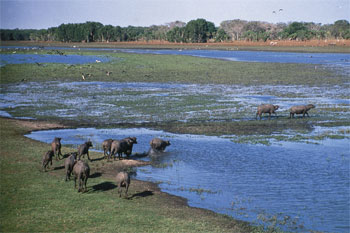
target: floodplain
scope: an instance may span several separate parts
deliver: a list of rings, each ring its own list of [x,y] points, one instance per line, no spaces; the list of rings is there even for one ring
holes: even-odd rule
[[[70,127],[93,128],[97,130],[79,137],[84,139],[97,137],[99,130],[112,131],[104,137],[125,136],[122,130],[135,129],[127,132],[137,134],[142,142],[142,129],[164,132],[160,135],[175,141],[159,165],[138,169],[139,178],[158,183],[167,192],[186,197],[194,206],[208,208],[246,221],[255,222],[252,218],[264,226],[270,226],[289,231],[311,230],[345,232],[349,227],[346,222],[348,209],[339,209],[348,199],[349,162],[348,143],[350,135],[349,108],[349,83],[348,67],[331,66],[314,64],[239,62],[184,56],[123,53],[119,51],[102,51],[64,50],[64,55],[105,56],[109,62],[90,62],[82,64],[49,63],[7,64],[1,67],[1,114],[6,117],[21,118],[60,123]],[[229,173],[241,182],[231,183],[231,189],[220,188],[225,182],[214,186],[192,183],[182,175],[173,175],[174,171],[191,176],[214,177]],[[303,205],[296,209],[285,209],[282,214],[277,211],[279,207],[269,200],[264,202],[267,197],[282,205],[286,194],[281,182],[298,184],[288,202],[292,207],[304,191],[312,195],[300,201]],[[327,213],[334,211],[340,215],[334,215],[339,222],[320,213],[321,205],[313,200],[318,198],[318,192],[324,189],[329,190],[319,202],[330,200],[335,194],[342,203],[329,203],[326,209]],[[317,106],[308,113],[312,117],[289,119],[290,106],[309,103]],[[254,195],[254,190],[236,188],[248,183],[255,177],[272,190],[267,196]],[[281,108],[269,119],[265,115],[262,120],[256,119],[256,107],[264,103],[278,104]],[[289,176],[294,172],[287,172],[291,167],[283,163],[283,155],[279,156],[278,152],[291,157],[284,162],[295,165],[299,178]],[[220,165],[219,161],[225,164],[245,163],[250,165],[243,171]],[[222,210],[220,206],[206,206],[224,196],[229,202]],[[26,54],[34,51],[6,49],[1,54]],[[185,143],[196,144],[196,139],[205,144],[198,147],[192,145],[186,150]],[[34,53],[45,55],[51,51],[37,48]],[[286,176],[278,178],[279,168],[285,167]],[[145,149],[146,139],[136,151],[142,154]],[[246,190],[250,199],[237,190]],[[310,183],[314,183],[314,189],[305,189]],[[170,177],[159,174],[166,169]],[[193,135],[188,139],[181,139],[182,135]],[[66,142],[69,147],[76,147],[75,143]],[[322,155],[322,150],[332,150],[333,154],[326,152]],[[229,151],[237,147],[238,154]],[[203,165],[202,169],[194,169],[199,164]],[[205,166],[209,166],[206,173],[202,171]],[[250,169],[262,171],[254,174]],[[258,167],[262,162],[267,168]],[[317,173],[324,177],[317,180]],[[298,218],[298,224],[290,224]],[[330,143],[339,146],[330,148]],[[187,159],[196,154],[196,159]],[[236,195],[227,196],[236,190]],[[317,167],[315,160],[321,160]],[[102,137],[95,141],[100,144]],[[299,155],[293,157],[295,150]],[[340,186],[331,188],[335,183]],[[263,206],[254,206],[260,202]],[[207,164],[211,159],[215,162]],[[272,170],[278,173],[268,173]]]

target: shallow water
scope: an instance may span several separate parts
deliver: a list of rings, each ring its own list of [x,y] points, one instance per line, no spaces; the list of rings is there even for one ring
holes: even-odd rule
[[[328,232],[346,232],[350,231],[349,220],[350,193],[349,189],[350,171],[349,165],[350,153],[349,140],[325,140],[319,145],[286,142],[279,145],[268,146],[237,144],[225,138],[193,135],[174,134],[142,128],[138,129],[104,129],[82,128],[73,129],[42,131],[32,132],[28,137],[48,143],[55,137],[62,137],[62,143],[71,145],[75,148],[80,144],[89,139],[94,143],[94,149],[100,150],[101,142],[107,138],[121,139],[130,136],[136,136],[138,141],[134,146],[133,152],[142,153],[149,150],[149,141],[154,137],[159,137],[172,142],[165,153],[143,158],[154,161],[158,165],[137,168],[137,178],[143,180],[157,182],[162,190],[169,193],[187,198],[191,206],[206,208],[257,224],[271,225],[273,219],[277,219],[277,226],[285,230],[298,232],[312,230]]]
[[[159,83],[129,83],[107,82],[28,82],[17,84],[0,85],[0,114],[5,115],[9,114],[15,117],[31,117],[39,119],[50,117],[56,117],[75,120],[80,119],[93,121],[97,120],[101,123],[133,123],[140,122],[185,121],[206,119],[223,120],[243,120],[255,119],[256,107],[263,103],[279,104],[280,108],[277,113],[280,117],[289,115],[288,109],[293,105],[312,103],[318,107],[309,112],[313,115],[341,118],[349,118],[350,111],[339,112],[328,111],[317,112],[322,108],[332,108],[337,107],[347,109],[350,105],[348,91],[348,85],[340,86],[336,88],[328,86],[311,88],[302,86],[255,86],[249,87],[237,85],[210,85]]]
[[[231,61],[254,62],[283,63],[317,64],[334,67],[341,70],[340,73],[350,74],[350,54],[346,53],[304,53],[282,52],[258,51],[235,51],[213,50],[207,50],[203,49],[199,50],[179,50],[163,49],[159,50],[155,49],[127,49],[105,48],[90,48],[68,47],[44,47],[39,49],[51,50],[91,50],[98,51],[121,52],[145,54],[181,55],[227,60]],[[0,46],[0,49],[10,49],[35,50],[40,48],[29,46],[30,47],[18,46]]]
[[[81,64],[94,63],[97,61],[103,62],[107,62],[111,60],[108,57],[104,56],[79,55],[67,55],[33,54],[0,54],[0,66],[3,66],[9,64],[19,64],[52,63],[75,64]]]

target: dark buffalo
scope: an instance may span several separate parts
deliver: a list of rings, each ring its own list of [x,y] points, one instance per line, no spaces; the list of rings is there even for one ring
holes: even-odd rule
[[[137,140],[136,137],[129,137],[124,139],[128,140],[132,140],[131,141],[128,145],[128,147],[125,153],[128,158],[132,153],[133,145],[136,144],[137,144]]]
[[[46,169],[48,166],[50,162],[51,167],[52,165],[52,159],[54,156],[54,151],[52,150],[48,150],[50,151],[47,151],[44,155],[42,159],[42,168],[45,172],[47,171]]]
[[[89,156],[89,151],[88,151],[90,147],[94,147],[93,146],[91,141],[89,141],[85,142],[86,143],[80,145],[78,149],[78,160],[80,160],[81,156],[85,155],[86,153],[88,158],[88,159],[91,163],[91,160]]]
[[[117,140],[113,140],[113,141],[111,145],[111,151],[110,156],[114,157],[114,161],[115,159],[115,155],[118,154],[118,158],[121,159],[122,155],[122,153],[127,153],[128,149],[129,150],[133,143],[133,140],[126,138],[127,139]],[[109,158],[108,159],[109,161]]]

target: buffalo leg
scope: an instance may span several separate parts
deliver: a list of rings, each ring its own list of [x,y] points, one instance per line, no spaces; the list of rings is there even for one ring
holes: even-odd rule
[[[91,160],[89,156],[89,152],[87,152],[87,156],[89,161],[91,162]]]

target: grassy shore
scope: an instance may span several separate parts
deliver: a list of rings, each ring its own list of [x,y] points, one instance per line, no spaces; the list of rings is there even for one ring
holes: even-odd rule
[[[88,181],[88,192],[83,194],[74,189],[74,181],[64,182],[64,174],[63,161],[53,161],[53,167],[47,172],[42,172],[40,168],[41,157],[49,149],[49,145],[28,139],[22,135],[32,130],[60,127],[63,126],[38,122],[19,121],[0,118],[1,135],[0,154],[1,177],[0,184],[0,228],[2,232],[72,232],[76,231],[81,232],[259,232],[259,228],[254,228],[243,222],[237,221],[227,216],[218,214],[202,209],[188,207],[185,200],[180,198],[161,193],[157,187],[148,183],[132,180],[128,198],[118,198],[116,188],[112,178],[113,174],[101,171],[105,161],[98,159],[104,156],[100,153],[91,153],[94,162],[90,163],[91,169],[91,175]],[[116,165],[112,170],[118,169],[118,160],[108,166]],[[72,149],[62,148],[64,154]],[[128,166],[119,164],[119,170]]]

